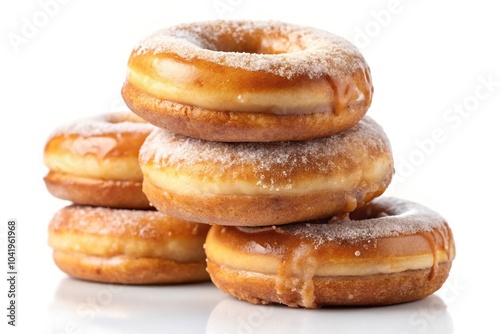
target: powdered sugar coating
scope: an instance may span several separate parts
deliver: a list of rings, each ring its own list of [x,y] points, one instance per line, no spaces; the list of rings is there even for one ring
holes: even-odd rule
[[[446,220],[434,211],[420,204],[409,201],[391,197],[384,197],[375,199],[364,208],[357,209],[351,216],[364,209],[363,215],[368,217],[361,220],[332,218],[328,223],[301,223],[278,226],[273,229],[278,233],[297,236],[311,241],[317,246],[327,242],[342,242],[355,243],[364,242],[389,237],[396,237],[400,235],[411,235],[423,232],[430,232],[434,229],[442,229],[446,227]],[[245,228],[244,230],[248,232],[258,232],[260,228]]]
[[[116,113],[109,113],[77,120],[61,126],[55,129],[49,137],[49,140],[54,137],[64,135],[69,135],[76,134],[84,137],[105,135],[108,134],[133,133],[149,133],[156,127],[146,122],[131,112],[118,112]]]
[[[156,54],[164,53],[175,54],[186,60],[199,59],[229,67],[242,69],[250,71],[264,71],[289,79],[295,76],[307,75],[310,79],[328,75],[334,78],[345,78],[358,69],[367,70],[368,66],[357,48],[347,40],[326,31],[279,22],[245,21],[211,21],[180,25],[160,30],[140,41],[134,52],[138,55],[149,52]],[[266,43],[275,43],[283,53],[269,54],[227,51],[220,43],[221,36],[230,36],[231,41],[237,44],[243,44],[248,39],[257,35],[269,37]]]
[[[157,235],[158,227],[158,222],[166,220],[167,216],[159,211],[151,210],[140,210],[114,209],[102,207],[79,206],[73,205],[64,208],[56,213],[51,222],[51,229],[56,230],[63,228],[68,219],[71,219],[71,230],[83,232],[90,234],[103,235],[127,235],[132,231],[139,237],[147,239],[154,239],[161,236]],[[94,222],[104,222],[97,224],[91,224],[92,220]]]
[[[347,131],[329,137],[306,141],[254,143],[232,143],[205,141],[180,135],[161,129],[154,130],[144,142],[139,155],[139,160],[143,162],[152,161],[159,168],[166,166],[175,166],[179,169],[197,164],[216,165],[218,170],[214,172],[223,175],[234,166],[251,166],[256,179],[261,178],[261,173],[276,170],[283,170],[282,175],[276,175],[281,179],[286,179],[297,170],[313,170],[318,173],[329,173],[333,171],[347,168],[336,164],[336,157],[344,157],[354,163],[361,163],[365,160],[370,159],[369,152],[385,152],[390,151],[390,143],[383,130],[376,122],[366,115],[359,123]],[[262,184],[268,182],[270,187],[274,180],[262,180]],[[215,178],[219,175],[210,175]]]

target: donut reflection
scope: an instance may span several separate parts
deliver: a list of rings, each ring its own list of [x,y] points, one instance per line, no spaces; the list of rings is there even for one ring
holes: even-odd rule
[[[214,308],[209,317],[206,330],[206,334],[246,333],[272,333],[277,334],[284,333],[324,333],[328,332],[343,333],[366,333],[364,332],[389,334],[438,333],[453,333],[453,321],[447,310],[446,305],[440,297],[433,295],[416,302],[382,307],[360,308],[324,308],[312,310],[302,309],[294,309],[279,305],[256,305],[230,298],[224,299]]]

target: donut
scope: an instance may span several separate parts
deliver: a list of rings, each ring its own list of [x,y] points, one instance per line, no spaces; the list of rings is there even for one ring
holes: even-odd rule
[[[254,143],[235,143],[206,141],[183,136],[163,129],[155,129],[145,141],[139,154],[139,162],[144,176],[143,190],[154,207],[161,211],[185,220],[212,224],[246,226],[276,225],[321,218],[353,211],[357,207],[382,194],[390,182],[394,171],[390,144],[382,128],[367,116],[348,131],[328,137],[305,141]]]
[[[44,149],[43,157],[45,165],[50,169],[44,179],[47,189],[53,196],[79,204],[120,208],[145,209],[150,208],[149,202],[142,192],[142,173],[138,163],[139,150],[146,137],[154,127],[130,112],[120,112],[101,115],[80,120],[57,128],[48,139]]]
[[[439,289],[447,278],[455,255],[455,247],[452,233],[446,221],[437,213],[419,204],[395,198],[388,197],[376,199],[343,218],[338,217],[327,220],[305,222],[280,226],[250,227],[212,226],[206,241],[207,269],[213,283],[221,290],[239,299],[258,304],[279,303],[294,307],[316,308],[324,306],[363,306],[395,304],[417,300],[426,297]]]
[[[122,89],[122,96],[130,109],[153,124],[179,134],[206,140],[236,142],[257,142],[303,140],[324,137],[346,130],[358,122],[365,114],[371,103],[373,91],[369,66],[357,48],[342,38],[325,31],[279,22],[221,21],[207,21],[180,25],[160,30],[140,41],[129,57],[126,79]]]
[[[85,280],[110,283],[142,284],[181,283],[208,280],[203,245],[209,226],[180,220],[153,210],[137,210],[71,205],[62,209],[55,214],[49,225],[48,242],[53,249],[53,258],[57,266],[70,276]]]

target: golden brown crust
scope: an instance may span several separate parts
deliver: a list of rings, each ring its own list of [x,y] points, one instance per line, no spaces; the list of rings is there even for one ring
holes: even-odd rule
[[[261,143],[227,143],[206,141],[187,137],[157,128],[146,140],[140,152],[139,161],[144,175],[143,190],[150,201],[158,210],[192,221],[235,226],[260,226],[275,225],[333,216],[353,211],[357,207],[382,194],[390,182],[393,172],[393,161],[389,142],[382,129],[372,120],[366,117],[351,129],[341,134],[309,141]]]
[[[142,173],[138,163],[138,155],[143,142],[154,127],[147,123],[132,112],[121,112],[98,115],[94,117],[81,119],[59,127],[52,133],[45,145],[43,158],[45,164],[50,170],[44,180],[50,193],[56,197],[74,202],[83,205],[89,205],[136,209],[146,209],[150,208],[149,202],[142,192]]]
[[[152,284],[185,283],[210,280],[206,271],[206,265],[205,261],[194,263],[180,263],[163,259],[147,258],[133,258],[120,256],[107,258],[86,255],[76,252],[56,251],[53,252],[53,257],[56,264],[61,270],[70,276],[80,279],[99,282],[129,284]]]
[[[137,156],[141,146],[149,132],[144,132],[140,133],[108,133],[91,135],[87,135],[75,133],[55,135],[48,140],[44,149],[44,154],[51,156],[60,156],[68,154],[85,157],[91,156],[101,160],[105,160],[118,159],[131,157],[133,158]]]
[[[126,82],[122,89],[122,95],[128,107],[140,116],[155,125],[162,128],[191,137],[207,140],[233,142],[265,142],[274,141],[305,140],[329,136],[343,131],[353,126],[363,117],[368,109],[364,103],[354,102],[348,105],[342,113],[324,112],[318,113],[285,115],[265,113],[221,111],[210,110],[157,98],[137,88]]]
[[[432,279],[429,279],[432,269],[410,270],[398,273],[361,276],[313,277],[315,303],[313,307],[330,306],[370,306],[395,304],[418,300],[430,295],[439,289],[447,279],[451,265],[451,261],[440,264]],[[240,299],[256,304],[282,303],[292,307],[303,307],[302,298],[298,292],[290,295],[278,295],[276,287],[276,275],[258,275],[221,266],[208,260],[207,269],[210,274],[213,283],[221,290]]]
[[[198,238],[198,242],[204,241],[209,229],[205,224],[200,224],[176,218],[157,211],[114,209],[102,207],[94,207],[75,205],[70,205],[58,211],[54,216],[49,225],[49,234],[59,234],[70,233],[80,235],[96,235],[110,237],[114,237],[121,241],[124,238],[140,239],[152,243],[156,243],[158,247],[172,240],[172,238],[179,239],[190,239],[191,243]],[[198,254],[198,260],[204,259],[204,252]]]
[[[365,185],[365,188],[361,187],[354,191],[344,192],[334,191],[300,195],[288,195],[284,194],[270,195],[255,195],[251,196],[237,195],[189,195],[169,192],[149,182],[146,177],[143,183],[143,190],[157,209],[182,219],[204,223],[232,226],[261,226],[287,224],[299,221],[322,218],[330,216],[334,213],[339,214],[350,212],[374,198],[382,194],[389,183],[388,181],[375,191],[371,191],[373,185]]]
[[[54,251],[53,256],[58,267],[69,275],[80,279],[111,283],[140,284],[177,283],[207,280],[205,254],[203,246],[209,226],[180,220],[157,211],[130,210],[71,205],[62,209],[55,214],[49,225],[48,242]]]
[[[371,104],[373,91],[370,70],[359,50],[349,42],[328,32],[276,22],[229,21],[225,20],[178,25],[158,31],[140,42],[129,57],[127,79],[122,89],[122,96],[129,107],[140,116],[156,125],[177,133],[206,140],[245,142],[304,140],[328,136],[346,130],[362,118]]]
[[[138,181],[109,180],[95,179],[69,175],[62,173],[51,171],[44,178],[45,183],[48,190],[52,195],[58,198],[71,201],[78,204],[84,205],[101,206],[117,208],[138,209],[152,209],[151,205],[142,190],[142,182]]]
[[[344,217],[335,217],[330,220],[313,221],[279,226],[255,227],[212,226],[207,236],[205,247],[207,258],[207,269],[214,284],[224,291],[238,298],[255,303],[280,303],[293,307],[313,308],[330,305],[379,305],[399,303],[423,298],[439,289],[447,278],[455,253],[453,234],[445,220],[435,212],[416,203],[388,197],[376,199],[365,206]]]

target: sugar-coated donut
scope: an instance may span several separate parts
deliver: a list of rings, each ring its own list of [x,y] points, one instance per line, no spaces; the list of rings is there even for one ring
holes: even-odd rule
[[[393,198],[379,198],[352,213],[345,219],[335,218],[329,221],[302,223],[268,227],[235,227],[213,226],[209,232],[205,246],[208,262],[207,269],[214,284],[220,289],[240,299],[258,304],[279,303],[294,307],[314,308],[329,305],[383,305],[413,301],[426,297],[439,289],[447,278],[455,252],[455,247],[452,232],[443,218],[433,211],[421,205]]]
[[[119,209],[73,205],[64,208],[55,214],[49,226],[49,244],[53,249],[53,258],[58,267],[70,276],[86,280],[112,283],[135,284],[181,283],[208,280],[203,244],[209,227],[205,224],[198,224],[177,219],[156,211]]]
[[[206,141],[183,136],[158,128],[145,140],[139,155],[139,162],[144,175],[143,190],[154,207],[163,212],[190,221],[225,225],[248,226],[276,225],[331,216],[351,211],[382,193],[389,184],[394,170],[390,144],[381,127],[370,118],[366,117],[350,129],[330,137],[306,141],[259,143],[227,143]]]
[[[44,151],[44,162],[50,171],[44,178],[47,188],[53,196],[80,204],[121,208],[142,209],[150,208],[149,202],[142,191],[142,173],[138,164],[139,149],[147,136],[154,127],[131,112],[105,114],[77,121],[60,127],[54,131],[47,141]]]
[[[344,39],[325,31],[278,22],[220,21],[211,21],[179,25],[158,31],[140,42],[130,55],[126,80],[122,89],[122,95],[127,105],[136,113],[153,124],[176,133],[207,140],[239,142],[246,141],[253,142],[303,140],[328,136],[348,129],[363,117],[371,103],[373,91],[370,70],[365,60],[356,47]]]

